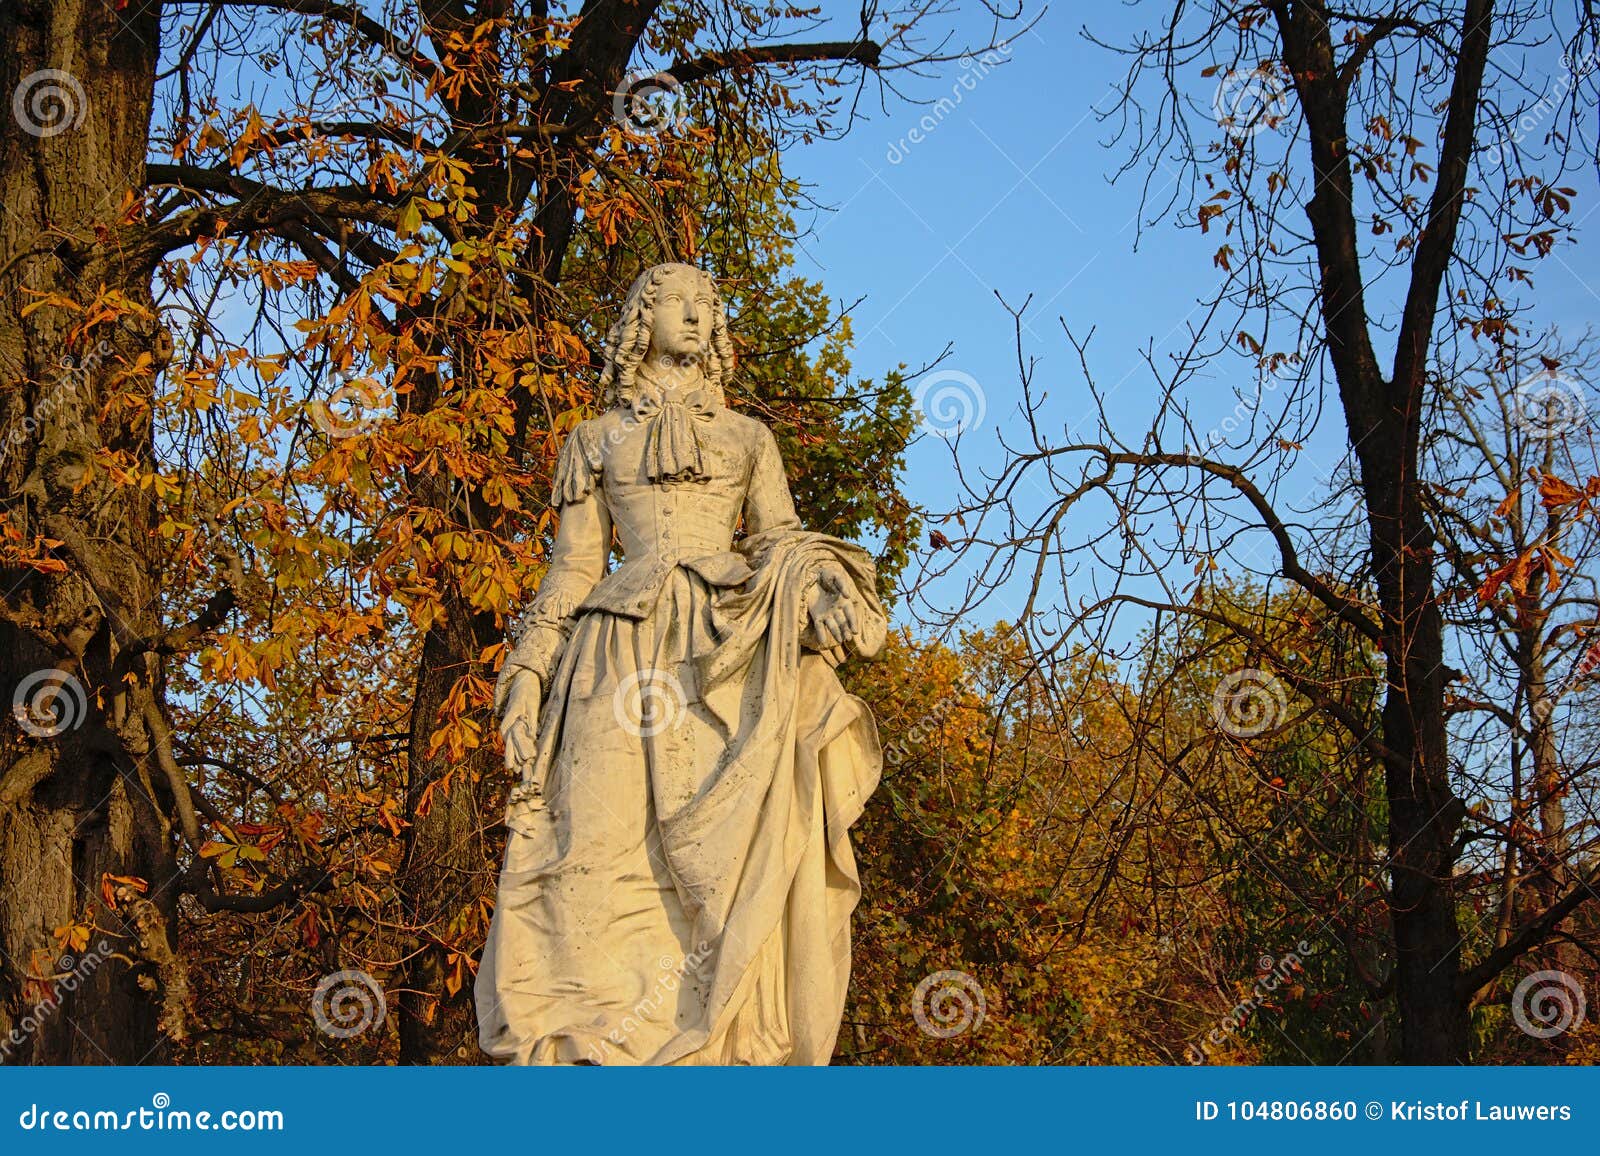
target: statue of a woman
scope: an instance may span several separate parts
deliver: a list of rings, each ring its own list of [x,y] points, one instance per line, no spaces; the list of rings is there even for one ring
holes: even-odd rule
[[[849,980],[849,918],[861,892],[847,833],[879,779],[881,756],[871,715],[833,673],[846,650],[871,656],[887,630],[870,557],[858,546],[800,528],[773,435],[761,422],[724,408],[723,390],[734,365],[725,311],[710,276],[688,265],[665,263],[639,276],[608,339],[602,381],[606,411],[568,434],[553,479],[560,520],[551,563],[496,689],[509,767],[519,774],[507,812],[509,839],[496,908],[475,988],[482,1048],[514,1063],[684,1064],[824,1064],[833,1052]],[[623,561],[607,573],[614,535]]]

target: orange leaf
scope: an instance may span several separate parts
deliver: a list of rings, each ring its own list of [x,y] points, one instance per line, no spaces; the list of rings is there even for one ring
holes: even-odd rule
[[[1540,495],[1543,506],[1548,510],[1555,510],[1563,506],[1577,504],[1586,505],[1586,496],[1584,491],[1553,475],[1545,475],[1540,478]]]

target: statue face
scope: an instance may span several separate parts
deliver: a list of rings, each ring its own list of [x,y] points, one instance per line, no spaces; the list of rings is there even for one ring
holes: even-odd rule
[[[709,346],[716,303],[705,280],[689,268],[672,270],[657,287],[651,336],[647,357],[652,363],[662,358],[700,362]]]

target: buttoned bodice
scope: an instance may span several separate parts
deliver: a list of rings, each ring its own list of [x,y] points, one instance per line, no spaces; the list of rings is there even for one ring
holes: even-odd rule
[[[704,479],[654,482],[647,477],[645,460],[647,424],[634,419],[629,411],[618,409],[600,419],[600,435],[603,446],[602,495],[611,517],[617,540],[626,561],[635,562],[654,556],[672,559],[728,551],[743,507],[759,440],[752,437],[746,420],[722,408],[713,414],[702,437]]]
[[[659,409],[621,406],[575,427],[564,446],[556,471],[554,497],[562,512],[562,529],[535,607],[535,616],[556,617],[587,608],[636,617],[647,615],[668,575],[680,565],[718,586],[741,584],[752,573],[743,553],[732,546],[742,517],[747,539],[799,527],[775,441],[764,424],[717,405],[706,406],[697,395],[694,405],[656,419]],[[610,574],[604,573],[613,535],[624,559]],[[663,476],[665,460],[677,476]]]

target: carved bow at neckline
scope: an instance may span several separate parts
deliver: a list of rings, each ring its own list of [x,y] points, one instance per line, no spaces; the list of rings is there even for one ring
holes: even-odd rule
[[[632,401],[632,411],[636,419],[648,423],[645,450],[646,477],[659,484],[673,482],[706,480],[703,451],[697,426],[714,418],[715,402],[705,390],[698,389],[682,394],[641,387]]]

